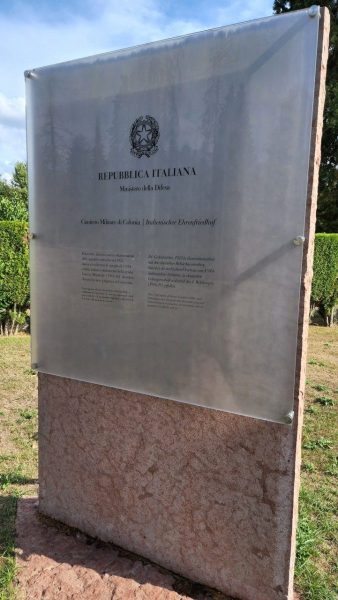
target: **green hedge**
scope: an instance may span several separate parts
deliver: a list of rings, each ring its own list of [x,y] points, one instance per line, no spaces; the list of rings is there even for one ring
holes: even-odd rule
[[[26,311],[29,304],[29,255],[28,232],[28,224],[23,222],[13,221],[0,221],[0,323],[1,333],[13,333],[18,327],[24,323],[23,313]]]
[[[313,267],[314,271],[311,296],[312,298],[312,305],[319,308],[328,325],[331,325],[333,320],[333,309],[338,303],[338,234],[330,234],[320,233],[315,235],[315,242],[314,263]]]

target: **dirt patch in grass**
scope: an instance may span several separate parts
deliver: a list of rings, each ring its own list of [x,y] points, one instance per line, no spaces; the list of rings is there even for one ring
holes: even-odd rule
[[[20,600],[42,599],[49,600],[102,600],[106,599],[161,600],[236,600],[221,593],[183,578],[143,558],[110,543],[105,543],[85,535],[77,530],[63,525],[52,519],[38,514],[35,499],[21,499],[18,504],[17,533],[18,581],[20,592]]]

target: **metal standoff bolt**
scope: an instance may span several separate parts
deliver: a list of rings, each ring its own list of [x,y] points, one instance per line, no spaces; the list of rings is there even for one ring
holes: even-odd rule
[[[286,414],[284,419],[286,424],[292,424],[294,417],[294,411],[290,411],[290,412]]]
[[[38,363],[33,363],[32,362],[31,367],[33,370],[37,370],[38,368]]]
[[[30,240],[36,239],[37,235],[34,233],[29,233],[29,236],[28,236]]]
[[[308,12],[309,17],[313,18],[317,16],[320,16],[320,7],[317,5],[311,5],[313,6],[309,7]]]
[[[303,236],[297,236],[293,241],[293,243],[295,246],[299,246],[303,245],[305,241],[305,237]]]
[[[26,70],[24,73],[25,78],[30,79],[34,78],[35,77],[37,76],[35,75],[34,71],[30,70]]]

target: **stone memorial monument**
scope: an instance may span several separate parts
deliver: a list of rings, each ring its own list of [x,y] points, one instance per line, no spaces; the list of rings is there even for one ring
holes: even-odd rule
[[[174,571],[243,600],[284,600],[292,597],[307,329],[329,21],[327,9],[311,9],[216,29],[26,72],[30,204],[33,366],[39,370],[40,510],[45,514],[146,557]]]

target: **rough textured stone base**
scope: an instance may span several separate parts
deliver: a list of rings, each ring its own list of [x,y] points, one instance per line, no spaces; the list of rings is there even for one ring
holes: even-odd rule
[[[103,540],[109,541],[152,560],[175,572],[239,598],[247,600],[278,600],[287,598],[293,501],[295,433],[292,427],[242,417],[44,374],[39,374],[40,427],[40,511]]]
[[[91,540],[82,535],[63,527],[58,527],[38,517],[35,499],[19,500],[17,520],[17,600],[176,600],[232,600],[219,593],[203,589],[137,557],[122,552],[110,545]]]

